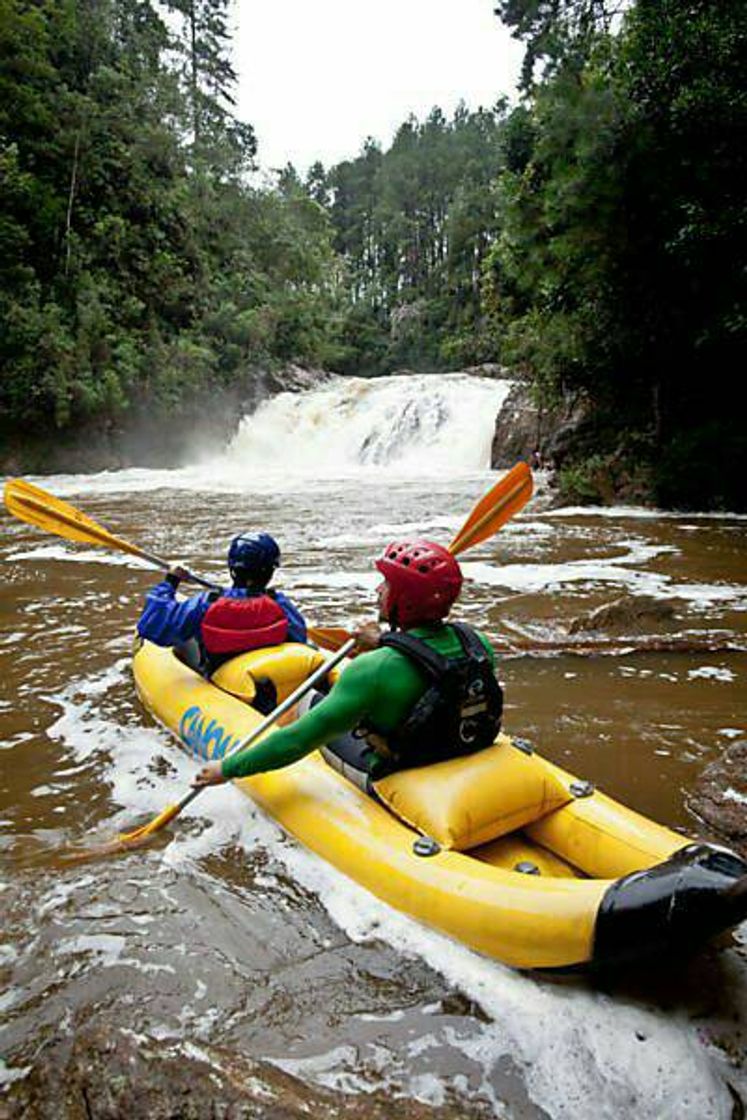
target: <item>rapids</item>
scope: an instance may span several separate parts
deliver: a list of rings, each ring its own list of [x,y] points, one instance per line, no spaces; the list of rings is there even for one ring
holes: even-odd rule
[[[0,528],[4,578],[0,595],[0,843],[3,905],[0,1075],[11,1106],[48,1045],[94,1024],[168,1042],[187,1064],[198,1046],[223,1066],[240,1053],[267,1060],[305,1082],[348,1094],[382,1093],[441,1106],[455,1117],[729,1120],[747,1099],[743,1018],[747,1011],[747,928],[673,973],[630,979],[614,991],[522,975],[478,956],[383,906],[297,845],[230,786],[208,791],[152,848],[95,864],[66,864],[58,854],[63,845],[104,837],[159,810],[185,792],[193,766],[139,707],[127,664],[132,631],[150,576],[138,561],[57,540],[4,516]],[[126,537],[212,577],[220,577],[226,541],[245,527],[265,526],[281,540],[285,560],[277,581],[315,623],[346,625],[369,614],[376,581],[370,561],[390,537],[419,533],[446,542],[493,479],[487,468],[494,419],[508,392],[508,383],[455,375],[332,380],[304,395],[282,394],[246,418],[233,441],[178,471],[131,470],[36,480]],[[514,632],[561,638],[573,616],[625,593],[651,595],[676,607],[668,633],[746,635],[745,519],[734,516],[661,515],[649,510],[552,509],[542,477],[536,498],[497,538],[464,555],[463,617],[499,640]],[[698,831],[686,799],[704,766],[747,730],[743,653],[511,658],[502,663],[507,696],[506,729],[530,737],[551,757],[633,807],[677,829]]]

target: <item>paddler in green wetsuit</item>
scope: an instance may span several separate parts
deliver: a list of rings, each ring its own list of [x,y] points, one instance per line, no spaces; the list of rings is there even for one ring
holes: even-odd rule
[[[194,780],[193,786],[211,785],[287,766],[322,746],[326,759],[365,789],[370,781],[394,770],[471,752],[492,743],[501,723],[502,693],[494,675],[494,653],[486,636],[468,627],[444,622],[462,587],[462,572],[455,558],[443,547],[430,541],[418,540],[391,543],[375,565],[385,578],[377,590],[380,621],[388,622],[391,631],[384,634],[376,623],[368,623],[357,630],[357,654],[330,691],[293,724],[273,732],[248,750],[204,766]]]

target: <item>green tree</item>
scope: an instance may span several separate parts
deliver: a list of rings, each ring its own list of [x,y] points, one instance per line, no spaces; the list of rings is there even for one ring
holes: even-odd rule
[[[182,0],[169,6],[185,17],[181,56],[156,4],[141,0],[0,0],[0,403],[5,433],[22,422],[27,429],[76,428],[94,414],[112,416],[136,404],[172,405],[209,386],[248,377],[255,363],[335,355],[339,272],[331,250],[329,225],[319,206],[276,190],[256,191],[246,183],[255,150],[254,131],[231,115],[231,82],[224,0]],[[293,299],[303,326],[293,327]]]
[[[741,78],[745,62],[745,4],[723,5],[711,0],[698,0],[685,8],[674,0],[639,0],[616,35],[600,34],[585,43],[586,61],[561,65],[534,91],[520,159],[506,168],[499,181],[498,237],[490,252],[485,277],[485,308],[506,335],[506,355],[529,371],[545,394],[582,390],[591,402],[595,433],[578,452],[642,460],[653,475],[656,497],[667,504],[744,504],[729,460],[744,463],[745,442],[738,419],[737,393],[743,361],[745,233],[744,212],[746,96]]]

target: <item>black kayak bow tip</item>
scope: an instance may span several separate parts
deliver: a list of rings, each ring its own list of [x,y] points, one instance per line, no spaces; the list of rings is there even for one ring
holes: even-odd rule
[[[679,957],[697,949],[709,939],[737,925],[747,917],[747,863],[730,850],[709,844],[690,844],[656,867],[628,875],[615,882],[606,893],[598,912],[591,969],[605,972],[649,958]]]

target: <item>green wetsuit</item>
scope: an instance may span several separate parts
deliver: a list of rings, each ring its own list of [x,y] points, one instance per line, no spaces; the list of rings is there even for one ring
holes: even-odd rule
[[[426,688],[425,676],[409,657],[395,649],[384,646],[369,653],[362,654],[349,664],[328,696],[288,727],[273,732],[255,746],[223,760],[222,773],[225,778],[233,779],[284,767],[358,726],[362,721],[386,737],[407,715]],[[437,652],[448,658],[460,656],[463,651],[457,635],[449,625],[414,627],[407,633],[424,640]],[[487,638],[477,632],[494,666],[494,652]]]

